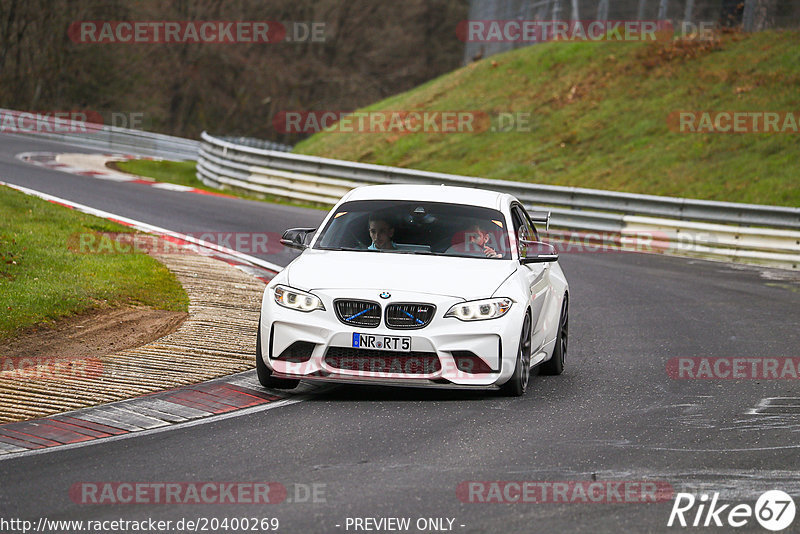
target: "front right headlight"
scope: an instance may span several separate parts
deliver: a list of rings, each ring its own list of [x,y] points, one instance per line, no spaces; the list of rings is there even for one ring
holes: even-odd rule
[[[492,298],[465,302],[454,305],[446,312],[445,317],[454,317],[463,321],[486,320],[500,317],[506,314],[514,302],[511,298]]]
[[[304,312],[310,312],[316,310],[325,310],[324,306],[319,298],[311,293],[292,288],[287,286],[278,285],[273,289],[275,302],[284,307]]]

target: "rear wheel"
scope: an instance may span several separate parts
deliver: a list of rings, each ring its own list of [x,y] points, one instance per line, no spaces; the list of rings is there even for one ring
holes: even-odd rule
[[[259,381],[263,387],[267,388],[282,389],[294,389],[299,383],[299,379],[288,379],[276,378],[272,376],[272,372],[263,361],[261,347],[261,324],[259,320],[256,351],[256,368]]]
[[[530,315],[526,313],[522,327],[521,334],[514,373],[510,379],[500,387],[501,393],[506,396],[522,396],[525,392],[529,381],[530,373],[531,351],[531,319]]]
[[[568,297],[565,295],[562,307],[553,355],[550,360],[540,366],[541,373],[547,375],[559,375],[563,373],[567,351],[568,341]]]

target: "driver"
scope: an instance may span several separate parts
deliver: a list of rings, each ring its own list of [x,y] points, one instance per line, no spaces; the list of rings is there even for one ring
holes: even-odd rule
[[[374,214],[369,217],[369,232],[372,242],[368,249],[373,250],[396,250],[397,246],[392,240],[394,233],[394,228],[387,218]]]

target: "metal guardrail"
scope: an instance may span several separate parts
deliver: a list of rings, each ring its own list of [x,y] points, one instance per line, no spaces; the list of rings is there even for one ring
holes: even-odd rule
[[[169,159],[197,159],[200,141],[186,139],[152,132],[63,119],[53,119],[34,122],[31,128],[2,129],[0,133],[7,133],[26,137],[53,140],[94,149]],[[37,121],[34,113],[30,113],[0,108],[0,117],[10,116],[16,125],[22,119]],[[26,115],[33,118],[27,119]]]
[[[284,152],[291,152],[293,146],[256,138],[240,136],[216,136],[216,138],[235,144],[245,146],[263,149]]]
[[[512,194],[533,210],[547,209],[552,212],[551,226],[582,232],[593,240],[592,233],[617,234],[626,238],[636,233],[649,233],[661,241],[660,252],[796,268],[800,267],[800,208],[795,208],[700,200],[495,180],[360,163],[274,151],[236,144],[203,132],[197,167],[198,178],[208,185],[331,205],[352,188],[369,184],[411,183],[478,187]]]
[[[385,183],[423,183],[486,188],[511,194],[527,205],[534,207],[553,206],[554,224],[560,219],[572,226],[580,226],[585,220],[593,229],[600,225],[615,226],[622,214],[630,214],[684,220],[780,228],[800,229],[800,208],[794,208],[689,199],[627,193],[572,187],[565,187],[480,178],[361,163],[263,150],[238,145],[211,136],[204,131],[198,164],[204,179],[225,178],[227,169],[238,171],[239,180],[247,183],[246,173],[267,176],[275,170],[295,173],[297,181],[321,178],[343,180],[342,187],[357,185]],[[280,186],[291,199],[294,191],[291,182]],[[217,166],[212,170],[205,162],[213,162]]]

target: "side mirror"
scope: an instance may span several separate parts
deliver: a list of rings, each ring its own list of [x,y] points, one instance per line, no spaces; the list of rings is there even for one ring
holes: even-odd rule
[[[292,248],[303,250],[307,248],[306,240],[308,235],[316,231],[316,228],[295,228],[291,229],[287,229],[283,234],[280,243],[285,246]]]
[[[547,243],[537,241],[519,240],[519,247],[520,263],[523,264],[553,262],[558,260],[558,253],[555,247]]]
[[[545,231],[549,231],[551,215],[551,211],[533,211],[529,213],[531,221],[536,225],[545,225]]]

